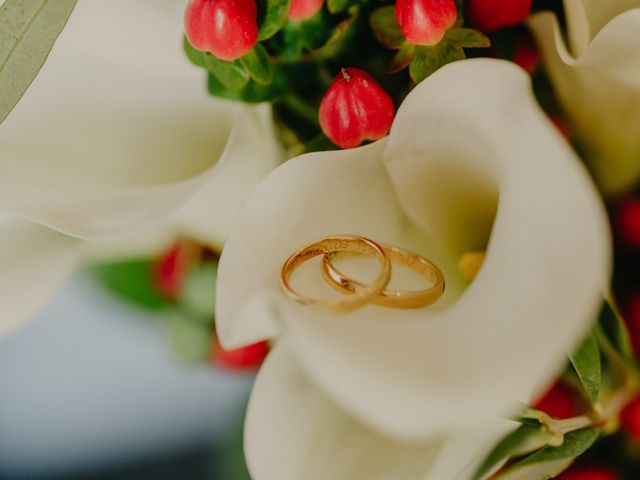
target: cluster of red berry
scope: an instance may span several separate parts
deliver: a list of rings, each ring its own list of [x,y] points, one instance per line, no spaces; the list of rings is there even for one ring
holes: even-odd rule
[[[374,141],[388,134],[395,114],[395,107],[392,98],[370,74],[359,68],[345,66],[337,75],[322,99],[318,114],[320,127],[330,140],[341,148],[353,148],[367,140]],[[185,19],[186,35],[191,45],[197,50],[210,53],[223,61],[232,61],[245,55],[252,50],[258,41],[257,7],[256,0],[191,0],[186,8]],[[411,45],[430,46],[438,44],[458,20],[458,10],[454,0],[395,0],[395,16],[407,43]],[[467,15],[472,25],[487,32],[521,23],[531,10],[532,0],[521,0],[505,2],[500,0],[467,0],[466,5]],[[288,13],[289,22],[298,22],[311,18],[323,8],[323,0],[291,0]]]

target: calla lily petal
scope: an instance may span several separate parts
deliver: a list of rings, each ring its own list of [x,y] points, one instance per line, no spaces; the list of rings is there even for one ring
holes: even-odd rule
[[[629,10],[611,19],[608,17],[626,6],[640,7],[640,2],[611,2],[616,9],[607,15],[607,9],[597,10],[600,14],[595,16],[609,22],[602,25],[600,19],[593,25],[599,25],[597,33],[591,41],[591,27],[578,35],[582,38],[589,38],[590,43],[582,48],[574,48],[579,57],[572,56],[565,44],[556,18],[552,13],[544,12],[533,16],[529,22],[542,50],[547,68],[562,104],[585,152],[585,158],[592,169],[596,178],[606,193],[615,193],[626,189],[640,178],[640,139],[637,134],[640,127],[640,45],[636,39],[640,26],[640,8]],[[575,25],[581,22],[580,18],[592,19],[576,6],[567,12]],[[585,39],[573,42],[583,45]],[[603,6],[609,2],[600,2]]]
[[[3,300],[0,304],[0,338],[7,336],[33,317],[54,295],[64,284],[76,267],[81,254],[81,242],[20,218],[3,215],[0,219],[0,236],[2,240],[0,254],[0,296]]]
[[[581,56],[588,46],[590,42],[608,22],[618,15],[628,10],[640,7],[640,0],[610,0],[606,1],[598,0],[564,0],[564,4],[569,33],[569,38],[573,53],[577,57]]]
[[[277,479],[282,480],[343,480],[383,480],[394,479],[419,480],[458,479],[469,478],[473,468],[496,438],[497,429],[480,433],[471,431],[455,437],[449,436],[418,443],[395,441],[369,429],[340,409],[314,385],[296,363],[296,356],[282,340],[273,350],[258,374],[248,409],[245,433],[245,449],[249,468],[255,480]]]
[[[180,210],[174,219],[169,220],[182,232],[217,250],[221,250],[227,234],[238,211],[251,192],[267,174],[279,165],[284,160],[284,153],[277,141],[273,128],[270,108],[245,108],[236,121],[220,159],[216,165],[208,182],[185,207]]]
[[[415,88],[398,112],[388,143],[383,141],[351,151],[310,154],[288,162],[268,176],[245,203],[230,233],[219,265],[217,317],[222,342],[230,347],[286,332],[297,358],[306,372],[332,400],[368,426],[399,439],[425,439],[442,432],[484,422],[503,414],[549,381],[590,324],[598,308],[610,269],[610,246],[605,212],[591,181],[574,154],[535,103],[526,73],[509,63],[493,60],[471,60],[448,65]],[[280,267],[289,254],[310,241],[341,232],[358,234],[420,252],[441,266],[453,290],[440,306],[406,311],[369,306],[345,316],[297,305],[280,292],[278,282]],[[457,277],[450,264],[466,246],[475,246],[489,231],[486,263],[472,284],[455,303]],[[489,208],[499,199],[493,229],[484,222],[460,222],[476,208],[468,200],[476,198]],[[470,172],[470,179],[450,172]]]
[[[108,2],[80,2],[41,73],[27,93],[0,129],[0,209],[20,214],[68,234],[89,239],[115,239],[139,232],[169,216],[190,200],[215,174],[215,165],[225,148],[238,108],[227,103],[210,99],[205,92],[201,71],[189,65],[181,47],[183,1],[133,1],[115,0]]]

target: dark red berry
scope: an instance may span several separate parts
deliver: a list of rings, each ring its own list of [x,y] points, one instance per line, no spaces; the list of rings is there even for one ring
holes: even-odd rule
[[[513,61],[530,74],[534,73],[538,67],[540,62],[540,55],[538,50],[532,39],[527,36],[520,36],[515,44],[515,49]]]
[[[625,303],[623,311],[623,317],[627,326],[633,347],[636,354],[640,352],[640,294],[634,294]]]
[[[291,0],[288,16],[289,19],[298,21],[307,19],[313,16],[319,12],[323,6],[324,0]]]
[[[542,411],[553,417],[561,419],[569,418],[577,415],[578,411],[575,392],[562,382],[558,380],[533,406],[537,409]]]
[[[472,25],[482,30],[489,32],[502,28],[519,24],[524,21],[531,11],[533,0],[468,0],[466,4],[468,19]]]
[[[319,110],[319,122],[324,133],[337,145],[343,148],[355,148],[365,140],[376,140],[386,135],[390,129],[395,113],[395,109],[393,101],[387,92],[365,71],[355,68],[345,68],[337,75],[333,83],[322,99]]]
[[[187,6],[185,13],[185,28],[187,37],[192,46],[198,50],[211,53],[220,59],[228,61],[236,59],[248,53],[256,43],[258,34],[257,11],[255,0],[191,0]]]
[[[223,368],[231,370],[249,370],[258,368],[262,363],[269,352],[269,342],[263,341],[235,349],[229,350],[225,350],[215,338],[212,353],[212,360],[214,364]]]
[[[618,238],[623,245],[635,249],[640,249],[640,198],[633,195],[628,195],[617,202],[614,208],[614,221],[616,233]]]
[[[154,273],[154,283],[159,292],[165,296],[174,299],[178,297],[180,293],[188,272],[191,266],[196,259],[199,253],[198,246],[191,242],[185,241],[181,241],[176,243],[159,257],[155,264]]]
[[[572,468],[560,474],[559,476],[555,477],[558,480],[620,480],[621,477],[614,471],[600,467],[582,467],[578,468]]]
[[[457,8],[454,0],[397,0],[395,7],[396,17],[401,27],[403,34],[409,43],[420,45],[434,45],[440,42],[444,36],[447,30],[455,24],[457,17]]]
[[[636,441],[640,440],[640,397],[636,397],[625,406],[621,412],[620,417],[621,427],[632,439]]]

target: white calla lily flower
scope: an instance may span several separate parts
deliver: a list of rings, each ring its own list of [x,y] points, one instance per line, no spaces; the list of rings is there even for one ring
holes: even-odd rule
[[[640,43],[637,39],[637,34],[640,29],[640,0],[564,0],[570,44],[566,45],[556,17],[551,12],[544,12],[534,15],[529,22],[541,48],[546,66],[559,99],[584,150],[586,160],[592,169],[597,180],[606,193],[613,194],[627,189],[640,179],[640,53]]]
[[[34,315],[54,293],[78,263],[89,259],[155,253],[179,234],[188,235],[209,246],[220,249],[235,213],[254,186],[283,159],[269,120],[269,111],[263,107],[242,107],[207,96],[203,71],[190,65],[182,49],[182,0],[111,1],[107,2],[79,2],[42,71],[0,129],[0,211],[8,220],[2,223],[3,256],[12,260],[0,273],[0,336]],[[19,295],[14,294],[26,286],[43,294]],[[35,223],[26,228],[27,219]],[[16,221],[16,214],[26,220]]]
[[[546,387],[595,318],[608,281],[611,257],[607,218],[592,181],[569,146],[550,123],[534,100],[527,75],[512,64],[496,60],[480,59],[457,62],[443,68],[416,87],[400,107],[388,138],[354,150],[308,154],[290,161],[272,172],[245,202],[227,238],[219,265],[216,310],[217,328],[223,346],[231,348],[266,338],[276,339],[275,359],[268,360],[253,393],[248,413],[246,453],[254,478],[370,478],[333,475],[331,454],[323,466],[312,459],[318,454],[314,434],[337,454],[342,437],[363,438],[365,431],[372,432],[370,459],[393,443],[393,458],[380,454],[384,462],[401,461],[411,473],[424,470],[424,475],[392,478],[428,478],[433,458],[425,453],[433,442],[455,440],[450,432],[466,432],[495,423],[497,417],[512,414],[519,400],[526,400]],[[444,272],[448,290],[439,304],[429,308],[403,310],[369,306],[345,315],[299,305],[283,295],[278,282],[282,264],[291,253],[314,240],[340,233],[357,234],[414,251],[434,261]],[[486,249],[485,262],[476,277],[467,287],[454,268],[462,253]],[[340,469],[350,472],[362,467],[363,453],[352,446],[340,455]],[[300,272],[306,291],[323,284],[316,264]],[[305,437],[299,444],[278,436],[286,445],[251,439],[272,437],[275,428]],[[296,409],[314,409],[314,425],[302,425]],[[314,395],[312,388],[324,395],[314,404],[300,405]],[[349,418],[356,422],[338,425],[333,418]],[[405,458],[419,452],[422,457],[414,464]],[[296,365],[288,369],[275,367],[284,363]]]

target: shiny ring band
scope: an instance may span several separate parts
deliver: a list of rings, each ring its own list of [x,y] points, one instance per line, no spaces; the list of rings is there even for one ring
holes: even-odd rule
[[[351,235],[335,235],[310,244],[294,252],[285,262],[281,271],[281,286],[285,294],[295,301],[304,305],[322,307],[337,312],[349,312],[370,302],[379,296],[389,282],[391,271],[390,260],[382,247],[375,242],[363,237]],[[358,290],[343,298],[333,300],[324,300],[311,298],[296,292],[291,286],[289,282],[291,275],[299,265],[313,257],[320,255],[327,256],[340,251],[347,251],[377,258],[380,262],[382,268],[376,279],[369,285],[359,284]]]
[[[438,268],[426,259],[412,252],[391,245],[382,245],[390,259],[424,275],[432,283],[431,287],[425,289],[412,291],[396,290],[385,290],[381,292],[380,296],[372,300],[373,303],[382,306],[398,308],[421,308],[432,304],[440,298],[444,292],[445,286],[444,276]],[[363,288],[363,284],[344,275],[334,267],[331,261],[336,253],[332,252],[324,257],[322,270],[323,276],[332,286],[345,293],[357,293]]]

